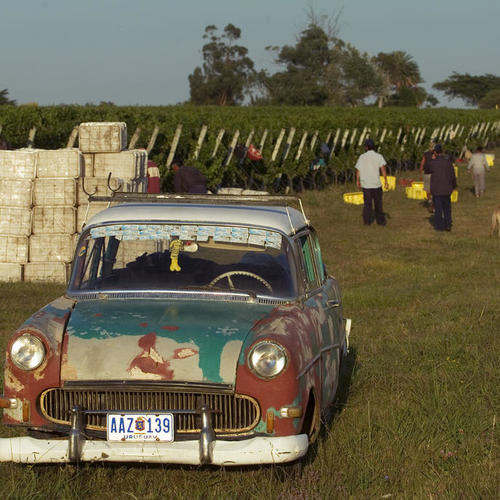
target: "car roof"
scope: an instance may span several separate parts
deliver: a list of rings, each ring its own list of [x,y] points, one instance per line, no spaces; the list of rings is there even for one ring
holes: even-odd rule
[[[303,212],[289,206],[249,204],[245,205],[231,204],[190,203],[146,202],[131,202],[117,205],[107,208],[93,216],[88,222],[87,227],[113,223],[148,222],[212,224],[261,227],[277,230],[288,235],[292,235],[309,224]]]

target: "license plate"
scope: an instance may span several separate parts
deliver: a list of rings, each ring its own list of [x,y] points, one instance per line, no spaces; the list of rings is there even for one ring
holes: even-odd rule
[[[173,441],[174,437],[174,422],[172,413],[142,414],[122,413],[124,414],[107,414],[107,437],[108,441]]]

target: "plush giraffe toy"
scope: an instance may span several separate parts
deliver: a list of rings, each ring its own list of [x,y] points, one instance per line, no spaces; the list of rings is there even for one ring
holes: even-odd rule
[[[171,261],[170,267],[170,271],[181,271],[181,268],[178,263],[178,258],[179,254],[183,247],[182,240],[176,239],[171,241],[169,246]]]

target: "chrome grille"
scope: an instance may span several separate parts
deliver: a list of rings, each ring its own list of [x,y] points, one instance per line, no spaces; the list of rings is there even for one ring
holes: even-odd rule
[[[84,390],[55,388],[45,391],[40,398],[40,405],[42,412],[47,419],[58,424],[70,424],[70,409],[76,405],[80,406],[85,410],[133,411],[170,410],[196,410],[205,405],[214,410],[213,419],[214,432],[233,434],[246,432],[254,428],[260,417],[259,407],[256,401],[249,397],[235,394],[203,393],[199,392],[163,391],[159,390],[151,391],[115,390],[102,389],[96,390]],[[185,433],[200,431],[197,415],[190,414],[174,414],[176,432]],[[106,431],[106,415],[102,413],[96,414],[88,413],[86,417],[86,428],[94,430]]]

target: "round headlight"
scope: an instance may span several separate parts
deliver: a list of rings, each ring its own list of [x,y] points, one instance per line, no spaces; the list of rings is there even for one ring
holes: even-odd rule
[[[287,362],[287,354],[285,349],[281,346],[272,342],[264,341],[256,344],[251,351],[248,358],[248,363],[251,370],[260,377],[265,378],[273,378],[280,374],[286,366]]]
[[[10,353],[12,361],[18,368],[25,370],[33,370],[39,367],[42,363],[45,357],[45,348],[41,340],[37,337],[29,333],[25,333],[17,338],[12,345]]]

